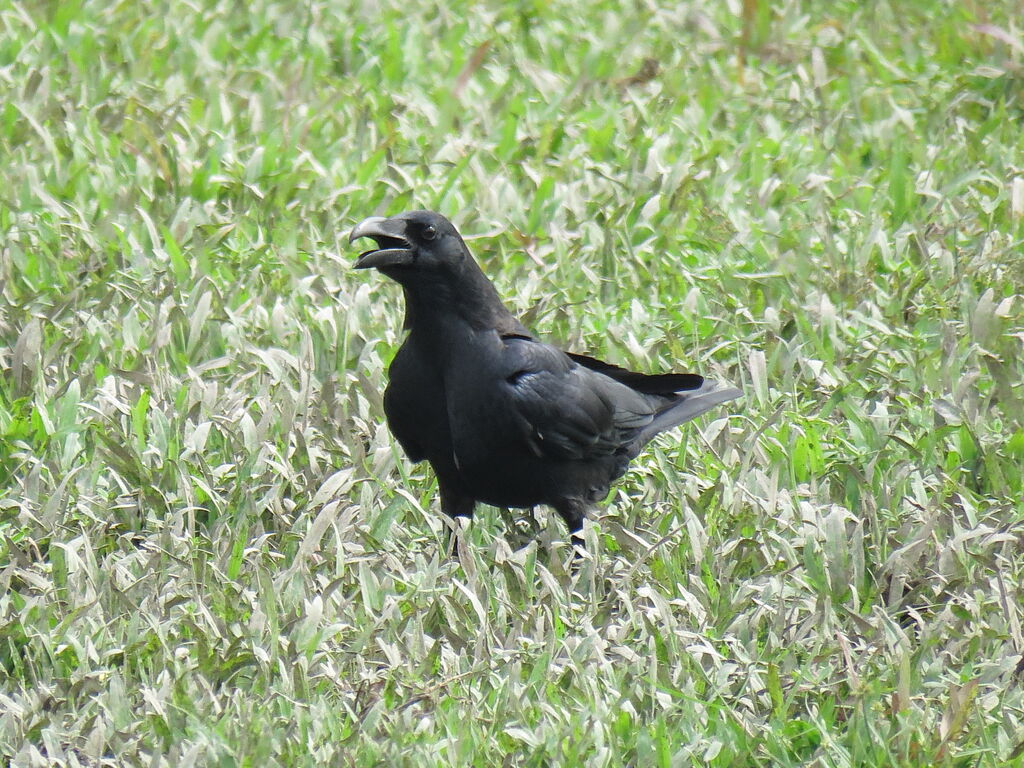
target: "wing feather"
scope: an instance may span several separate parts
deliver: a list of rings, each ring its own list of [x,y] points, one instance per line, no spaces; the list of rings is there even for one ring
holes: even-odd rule
[[[584,460],[614,454],[630,444],[640,432],[652,422],[655,408],[645,397],[614,380],[579,364],[558,349],[530,339],[517,336],[504,338],[507,389],[510,400],[528,443],[536,456],[575,460]]]

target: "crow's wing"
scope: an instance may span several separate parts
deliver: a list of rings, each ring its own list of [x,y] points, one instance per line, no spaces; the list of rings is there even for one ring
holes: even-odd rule
[[[539,457],[578,460],[586,460],[610,455],[626,447],[653,421],[656,406],[651,397],[635,392],[615,380],[580,365],[558,349],[523,336],[505,336],[502,372],[513,411],[531,450]]]
[[[632,371],[587,355],[577,353],[567,352],[568,357],[578,364],[609,377],[638,392],[668,396],[691,390],[698,390],[704,382],[703,377],[697,374],[683,373],[647,374]]]

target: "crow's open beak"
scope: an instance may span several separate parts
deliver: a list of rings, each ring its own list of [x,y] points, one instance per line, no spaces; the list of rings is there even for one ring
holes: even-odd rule
[[[350,234],[350,243],[360,238],[369,237],[375,240],[378,247],[361,254],[353,267],[357,269],[376,268],[378,269],[413,264],[413,256],[412,245],[405,236],[405,223],[399,219],[389,219],[382,217],[370,217],[359,223]]]

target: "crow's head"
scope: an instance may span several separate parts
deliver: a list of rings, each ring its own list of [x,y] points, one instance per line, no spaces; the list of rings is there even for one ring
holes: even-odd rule
[[[358,224],[351,232],[350,242],[367,236],[376,241],[377,248],[361,253],[355,265],[356,269],[375,268],[398,282],[410,281],[420,277],[457,270],[469,257],[468,250],[454,226],[443,216],[434,212],[421,210],[404,213],[391,218],[370,217]]]

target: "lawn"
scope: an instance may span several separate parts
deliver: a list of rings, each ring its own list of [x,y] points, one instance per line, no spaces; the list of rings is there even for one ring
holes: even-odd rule
[[[27,766],[1024,766],[1024,33],[1016,0],[795,0],[418,3],[0,0],[0,764]],[[586,525],[590,556],[575,570],[555,515],[483,508],[450,559],[430,469],[407,464],[382,420],[386,368],[402,337],[402,292],[379,275],[353,271],[347,233],[362,217],[423,207],[452,217],[511,307],[544,338],[644,371],[693,370],[740,385],[745,397],[658,438]]]

